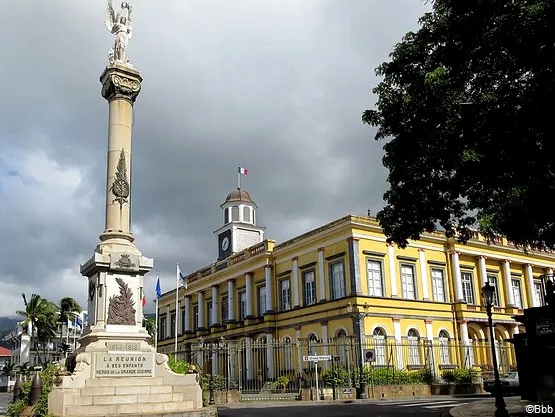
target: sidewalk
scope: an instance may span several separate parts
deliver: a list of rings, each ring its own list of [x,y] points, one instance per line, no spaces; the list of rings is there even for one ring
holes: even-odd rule
[[[495,417],[495,398],[489,398],[482,401],[477,401],[452,408],[449,414],[453,417]],[[532,402],[521,400],[520,397],[507,397],[505,401],[507,409],[512,416],[518,416],[533,415],[533,413],[526,413],[526,406],[533,404]]]

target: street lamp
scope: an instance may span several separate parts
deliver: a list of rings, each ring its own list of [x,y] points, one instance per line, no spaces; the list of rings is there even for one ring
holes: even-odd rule
[[[496,351],[495,347],[494,330],[492,318],[492,310],[495,288],[487,282],[481,289],[483,298],[485,305],[488,318],[489,331],[492,354],[492,359],[494,371],[494,376],[495,386],[494,390],[496,411],[495,412],[495,417],[509,417],[509,412],[507,411],[505,402],[502,393],[497,361]]]
[[[218,346],[214,350],[214,341],[210,341],[210,359],[211,367],[210,371],[209,390],[209,405],[215,405],[215,397],[214,374],[214,351],[219,352],[224,346],[225,339],[222,335],[219,339]]]
[[[367,399],[366,390],[366,386],[362,376],[363,366],[363,361],[362,357],[363,353],[363,343],[361,335],[361,331],[360,322],[363,318],[367,316],[367,312],[360,312],[357,306],[353,306],[350,301],[347,306],[347,312],[351,317],[353,321],[353,328],[355,335],[358,347],[358,351],[357,360],[359,370],[358,375],[358,380],[359,388],[357,392],[358,399]],[[365,304],[364,308],[367,309],[368,306]]]

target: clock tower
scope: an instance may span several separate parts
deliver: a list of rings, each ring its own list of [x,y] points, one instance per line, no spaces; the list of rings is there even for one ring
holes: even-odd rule
[[[248,192],[238,187],[228,195],[225,201],[221,206],[223,210],[223,226],[214,232],[218,238],[218,260],[223,260],[231,255],[263,241],[264,228],[256,225],[256,212],[257,206],[250,196]]]

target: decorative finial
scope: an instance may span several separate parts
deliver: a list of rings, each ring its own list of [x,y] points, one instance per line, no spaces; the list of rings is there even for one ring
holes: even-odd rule
[[[127,2],[122,2],[120,12],[116,15],[114,7],[114,0],[108,0],[106,11],[105,24],[107,28],[115,37],[114,47],[109,52],[109,62],[111,65],[118,64],[133,68],[129,61],[127,50],[128,42],[132,37],[132,6]]]

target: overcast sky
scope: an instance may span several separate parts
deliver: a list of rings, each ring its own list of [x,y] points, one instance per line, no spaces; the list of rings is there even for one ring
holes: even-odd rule
[[[368,208],[374,213],[383,205],[382,196],[386,188],[386,172],[381,163],[383,143],[373,141],[374,129],[361,124],[361,113],[375,103],[371,90],[378,81],[373,72],[405,33],[418,27],[417,20],[428,8],[422,0],[133,0],[134,32],[128,48],[131,61],[144,77],[142,91],[136,103],[133,142],[133,230],[143,255],[155,258],[155,271],[161,274],[163,292],[175,286],[175,263],[180,262],[183,271],[191,272],[216,260],[217,244],[213,231],[223,224],[220,205],[235,185],[238,164],[250,170],[241,182],[259,206],[257,224],[267,227],[265,237],[281,242],[348,213],[365,215]],[[104,212],[108,107],[100,92],[99,78],[114,38],[104,27],[104,1],[34,0],[0,0],[0,39],[2,55],[0,79],[0,317],[22,308],[21,293],[37,293],[57,301],[64,296],[72,296],[85,304],[87,284],[78,267],[91,257],[104,226]],[[154,272],[144,279],[148,300],[154,299]]]

